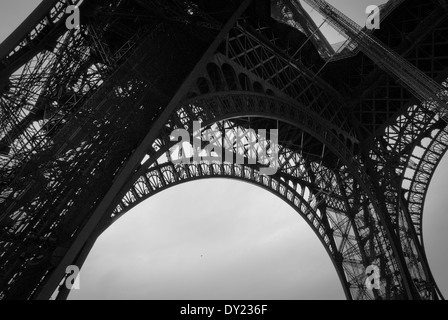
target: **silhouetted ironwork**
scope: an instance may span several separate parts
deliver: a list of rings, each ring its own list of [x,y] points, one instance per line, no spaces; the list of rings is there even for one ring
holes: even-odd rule
[[[331,258],[348,299],[443,299],[434,281],[425,254],[422,235],[422,217],[425,198],[432,175],[448,147],[448,129],[441,109],[428,106],[426,97],[437,97],[448,85],[448,11],[446,1],[392,0],[382,7],[383,18],[380,29],[371,34],[356,26],[323,1],[306,1],[321,8],[326,16],[350,37],[345,46],[335,51],[300,3],[292,0],[119,0],[113,1],[85,0],[80,2],[81,28],[68,31],[65,26],[67,1],[50,0],[42,3],[0,47],[0,299],[49,299],[54,293],[59,300],[67,297],[66,268],[70,265],[82,266],[97,237],[121,216],[149,197],[174,185],[204,178],[223,177],[250,182],[275,194],[288,203],[312,228]],[[239,134],[249,129],[279,129],[279,168],[276,174],[266,177],[258,172],[263,163],[251,164],[216,163],[205,160],[188,164],[172,162],[170,133],[179,128],[192,132],[193,121],[202,121],[202,127]],[[366,267],[377,265],[381,273],[381,288],[370,290],[366,287]],[[221,145],[245,157],[249,147],[237,145],[223,134]],[[400,76],[399,67],[407,68],[406,75],[423,75],[409,80]],[[378,55],[388,51],[387,63]],[[422,78],[429,79],[424,85],[418,85]]]

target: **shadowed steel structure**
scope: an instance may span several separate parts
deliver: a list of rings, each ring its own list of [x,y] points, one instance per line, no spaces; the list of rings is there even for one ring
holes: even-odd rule
[[[61,300],[69,295],[65,285],[67,265],[82,266],[97,237],[126,212],[151,196],[172,186],[198,179],[221,177],[246,181],[272,192],[285,201],[308,223],[322,243],[334,265],[348,299],[442,299],[426,259],[422,231],[422,216],[425,197],[433,174],[448,146],[448,129],[443,114],[423,101],[419,94],[418,79],[410,84],[398,70],[386,70],[376,50],[380,47],[390,53],[397,65],[422,74],[437,88],[446,88],[448,75],[448,9],[446,0],[392,0],[382,6],[382,29],[365,33],[367,38],[353,34],[343,47],[335,52],[298,0],[143,0],[81,1],[49,0],[43,2],[0,47],[0,299],[49,299],[54,293]],[[236,144],[232,138],[251,130],[278,129],[278,169],[275,175],[261,175],[259,170],[267,165],[263,162],[238,164],[205,160],[188,164],[173,161],[171,134],[175,129],[185,129],[193,135],[193,121],[201,121],[203,129],[222,133],[214,142],[247,160],[251,145]],[[66,30],[67,4],[79,4],[82,26],[78,29]],[[376,265],[381,272],[380,289],[369,290],[366,285],[366,267]],[[342,29],[348,22],[332,16]],[[366,44],[365,39],[376,39],[373,49]],[[326,2],[309,0],[311,4],[324,6]]]

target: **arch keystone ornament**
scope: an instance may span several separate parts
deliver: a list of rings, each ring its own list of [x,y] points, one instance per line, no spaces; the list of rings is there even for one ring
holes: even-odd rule
[[[424,202],[431,179],[448,146],[446,107],[447,78],[448,14],[441,1],[393,0],[378,8],[382,31],[365,31],[323,0],[306,0],[349,36],[349,43],[336,54],[298,0],[218,0],[210,1],[188,0],[117,1],[70,1],[79,14],[68,12],[66,0],[43,1],[0,48],[0,299],[66,299],[74,281],[99,235],[138,204],[171,187],[200,179],[225,178],[251,183],[280,197],[314,232],[332,261],[347,299],[443,299],[431,273],[423,244],[422,223]],[[83,28],[71,27],[79,19]]]

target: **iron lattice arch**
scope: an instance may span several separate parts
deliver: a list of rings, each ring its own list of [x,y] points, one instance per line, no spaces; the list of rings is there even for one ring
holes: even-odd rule
[[[197,179],[220,177],[242,180],[269,190],[291,205],[308,223],[326,249],[336,269],[347,297],[351,299],[437,299],[441,297],[433,278],[425,254],[421,230],[424,201],[432,175],[448,146],[447,124],[418,100],[396,79],[376,66],[355,43],[350,43],[337,55],[298,2],[258,0],[230,1],[173,0],[165,1],[85,1],[80,5],[82,27],[69,32],[65,27],[65,0],[45,1],[0,48],[0,247],[0,299],[48,299],[63,282],[67,265],[82,265],[99,234],[138,203],[171,186]],[[385,18],[375,36],[430,77],[445,86],[448,42],[446,1],[396,0],[383,7]],[[224,133],[236,134],[252,129],[279,129],[279,169],[274,176],[262,176],[258,170],[266,164],[199,163],[177,164],[170,160],[171,134],[176,128],[191,131],[196,120],[222,133],[220,145],[244,157],[249,153],[249,146],[235,146]],[[381,289],[366,290],[366,267],[373,264],[380,268]],[[62,299],[69,294],[61,285],[57,296]]]
[[[132,187],[118,204],[105,226],[107,227],[135,206],[151,196],[172,186],[194,180],[217,177],[241,180],[257,185],[275,194],[290,205],[305,219],[321,241],[332,260],[337,270],[345,290],[351,299],[371,299],[376,297],[365,287],[365,268],[363,258],[366,249],[359,246],[354,226],[363,224],[365,228],[363,236],[370,239],[368,255],[374,259],[374,247],[379,251],[379,238],[375,239],[373,235],[379,230],[375,228],[368,230],[378,218],[374,216],[367,216],[363,210],[367,205],[350,206],[347,201],[356,197],[356,184],[344,166],[335,175],[334,168],[328,168],[321,164],[323,159],[313,155],[308,156],[290,149],[283,144],[280,148],[279,156],[280,164],[278,173],[273,176],[265,176],[258,173],[260,165],[238,165],[230,163],[217,164],[208,162],[175,165],[171,162],[158,161],[152,164],[146,163],[139,172],[139,176]],[[375,293],[391,299],[390,293],[395,285],[391,280],[384,291]],[[224,131],[229,132],[229,128],[240,129],[233,121],[224,121],[223,126],[228,128]],[[301,132],[296,128],[283,124],[281,132]],[[360,215],[351,217],[346,214],[347,210],[359,210]],[[258,121],[251,121],[251,128]],[[383,272],[388,267],[383,264]],[[348,182],[352,187],[343,185]],[[247,154],[248,150],[239,150]],[[322,144],[321,149],[327,148]]]
[[[193,120],[212,121],[222,118],[222,122],[215,123],[223,134],[233,130],[235,135],[243,128],[263,128],[275,126],[279,129],[280,142],[279,161],[279,171],[273,176],[263,176],[258,173],[259,166],[210,163],[206,161],[202,163],[177,165],[170,162],[170,151],[154,163],[148,160],[134,177],[135,183],[119,203],[106,224],[108,226],[136,205],[153,195],[171,186],[202,178],[223,177],[248,181],[271,191],[292,206],[308,223],[324,245],[336,268],[348,298],[359,299],[383,298],[388,299],[400,298],[403,293],[399,281],[395,279],[397,266],[391,258],[390,246],[383,246],[387,236],[381,226],[373,204],[369,203],[368,189],[366,177],[354,176],[350,172],[362,172],[346,147],[346,141],[341,141],[331,130],[331,123],[326,122],[307,108],[301,107],[297,103],[291,104],[272,96],[258,93],[232,91],[223,93],[219,92],[196,97],[186,102],[167,126],[171,129],[177,128],[170,123],[180,123],[185,127],[190,126]],[[386,280],[383,289],[374,292],[367,290],[365,283],[365,271],[367,266],[375,263],[380,266]],[[228,145],[226,138],[223,143],[225,150],[234,149],[235,153],[248,154],[249,150],[239,150],[237,146]],[[165,141],[159,139],[160,153],[173,145],[166,136]],[[281,122],[265,120],[274,114]],[[307,149],[310,145],[315,145],[312,149]]]

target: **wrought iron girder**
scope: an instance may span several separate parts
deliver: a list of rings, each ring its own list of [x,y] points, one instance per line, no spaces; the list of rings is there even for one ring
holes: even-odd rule
[[[33,251],[25,255],[23,260],[16,254],[28,248],[26,242],[20,241],[7,245],[1,258],[3,275],[2,283],[9,283],[2,287],[1,297],[31,297],[41,285],[45,275],[57,264],[57,258],[50,259],[55,248],[63,251],[82,225],[88,215],[107,189],[99,187],[111,184],[116,173],[158,114],[159,110],[158,103],[164,103],[159,92],[165,90],[167,96],[171,87],[158,78],[158,72],[136,73],[132,70],[138,65],[137,60],[142,66],[139,71],[144,71],[148,61],[154,58],[151,55],[154,40],[158,42],[158,50],[176,51],[177,42],[172,40],[173,30],[167,27],[153,30],[146,38],[137,51],[133,53],[111,78],[101,84],[100,88],[86,101],[78,111],[70,115],[70,119],[53,138],[48,149],[39,153],[23,167],[22,172],[8,185],[7,196],[3,201],[2,220],[8,222],[8,232],[25,239],[30,233],[45,238],[53,237],[58,240],[50,246],[42,244]],[[180,67],[173,56],[165,54],[164,59],[171,59],[171,69],[176,68],[179,83],[189,67],[184,61]],[[45,257],[38,266],[29,262],[34,252]],[[190,50],[192,59],[205,44],[197,43],[197,51]],[[177,62],[186,56],[178,51]],[[25,280],[32,274],[34,281]],[[182,41],[189,41],[188,37],[184,37]],[[176,84],[171,80],[171,86]]]
[[[293,174],[279,173],[273,176],[264,178],[257,171],[256,166],[244,165],[237,165],[226,163],[221,165],[204,161],[203,163],[181,164],[175,165],[170,162],[147,167],[146,171],[140,171],[140,176],[132,180],[136,182],[126,193],[112,214],[111,219],[103,228],[107,227],[132,208],[154,194],[177,184],[203,178],[222,177],[246,180],[268,189],[287,201],[307,220],[325,246],[332,259],[350,260],[352,265],[355,260],[359,263],[360,259],[355,259],[354,253],[360,251],[350,249],[349,256],[346,256],[346,251],[350,248],[357,245],[356,241],[350,235],[352,227],[347,227],[348,220],[345,216],[345,207],[338,210],[326,208],[326,203],[335,202],[341,202],[334,188],[334,179],[330,170],[320,167],[317,163],[307,170],[300,170]],[[363,276],[356,273],[356,278],[341,279],[345,288],[350,286],[358,288],[362,286],[364,280]],[[297,183],[298,179],[309,182],[309,173],[314,170],[314,175],[319,182],[318,185],[313,186]],[[345,242],[336,249],[335,239],[346,238]],[[336,265],[340,272],[347,269],[342,267],[345,263],[338,262]],[[296,168],[304,167],[303,157],[300,163],[295,164]],[[356,267],[360,272],[364,272],[366,266]],[[287,159],[280,154],[280,162]],[[365,298],[373,298],[366,292]],[[349,274],[354,275],[353,270],[349,269]],[[283,193],[283,187],[290,191]],[[294,159],[300,159],[298,153]],[[297,176],[299,171],[303,177]],[[295,195],[289,197],[290,192]]]
[[[378,237],[381,232],[381,227],[376,225],[381,223],[379,218],[365,219],[365,216],[375,215],[373,207],[368,196],[363,196],[363,200],[358,199],[363,192],[358,185],[357,192],[348,193],[353,196],[357,194],[358,200],[345,200],[345,205],[340,201],[341,194],[334,197],[330,195],[324,196],[329,204],[325,213],[326,219],[335,225],[345,224],[347,231],[331,232],[336,235],[340,235],[343,239],[339,247],[349,250],[350,255],[357,254],[357,261],[362,264],[367,260],[361,258],[360,252],[364,250],[364,246],[370,243],[369,251],[372,252],[370,261],[378,263],[386,276],[387,285],[384,290],[379,292],[376,297],[390,298],[402,294],[392,292],[394,287],[401,288],[400,280],[396,280],[398,266],[394,259],[390,245],[385,245],[387,236]],[[309,111],[305,114],[297,114],[297,110],[288,110],[288,106],[283,108],[271,106],[268,110],[266,100],[274,101],[278,99],[257,94],[231,92],[229,93],[216,93],[213,102],[207,102],[213,95],[197,97],[187,102],[176,114],[181,116],[181,128],[191,128],[192,119],[188,116],[194,114],[195,118],[206,119],[212,119],[219,122],[224,115],[232,118],[237,116],[240,109],[239,116],[256,116],[273,117],[285,121],[296,119],[293,123],[300,126],[301,121],[308,126],[313,120],[307,120],[312,112]],[[350,287],[354,294],[372,298],[370,294],[366,296],[359,281],[363,277],[359,273],[362,267],[353,268],[353,258],[349,258],[346,264],[342,263],[348,274],[352,274],[346,288]],[[321,181],[327,181],[324,185],[315,186],[315,191],[329,189],[335,183],[335,179],[332,175],[331,170],[327,170],[327,179],[323,173],[318,173]],[[347,185],[353,185],[357,179],[350,178],[349,170],[345,168],[341,176],[348,180]],[[347,227],[351,221],[346,217],[347,212],[357,212],[352,221],[356,221],[356,227]],[[352,229],[362,227],[360,236],[357,240]],[[346,206],[347,203],[358,203],[357,208],[348,210]],[[372,231],[375,237],[368,236],[369,231],[373,225],[377,226]],[[339,220],[333,216],[337,211],[343,214]],[[252,102],[244,100],[251,97],[257,101]],[[174,119],[169,126],[173,129],[172,123],[177,123]],[[317,132],[319,136],[324,124]],[[336,139],[332,143],[332,147],[337,144]],[[284,159],[291,159],[286,153]],[[151,189],[156,188],[157,183],[152,185]],[[133,196],[135,192],[130,192],[129,197]],[[371,239],[370,242],[361,239]],[[347,236],[348,231],[353,235]],[[233,94],[235,100],[230,99]],[[334,208],[343,208],[338,211]],[[217,100],[219,94],[222,97]],[[282,114],[288,115],[282,118]],[[307,171],[300,170],[298,173]],[[358,249],[360,244],[362,249]],[[265,101],[260,100],[263,97]],[[283,167],[287,169],[288,165]]]
[[[74,89],[76,80],[88,74],[89,66],[96,65],[95,77],[86,79],[92,90],[91,96],[84,92],[80,110],[61,126],[50,140],[47,148],[27,164],[9,187],[4,189],[0,197],[2,207],[0,243],[4,251],[1,256],[3,282],[12,285],[0,293],[0,297],[31,297],[48,298],[62,278],[67,264],[83,262],[104,221],[108,221],[114,208],[121,214],[150,195],[176,184],[204,177],[231,177],[252,182],[277,194],[301,212],[323,243],[338,271],[347,297],[357,299],[410,297],[405,263],[413,264],[416,259],[402,259],[391,227],[387,222],[388,202],[378,198],[356,152],[358,141],[342,97],[316,75],[316,69],[292,58],[281,46],[268,26],[251,26],[247,19],[242,19],[234,26],[236,20],[247,8],[250,1],[245,0],[194,68],[192,63],[205,49],[205,44],[177,43],[178,47],[155,56],[168,57],[171,53],[186,54],[184,48],[194,47],[198,52],[184,72],[192,72],[182,86],[178,72],[167,72],[165,81],[151,78],[160,74],[160,70],[150,69],[156,63],[152,60],[144,63],[138,58],[151,54],[136,50],[133,55],[128,55],[138,41],[134,38],[117,51],[117,58],[128,61],[120,67],[127,72],[112,72],[116,66],[107,47],[107,33],[75,33],[79,43],[91,48],[105,47],[102,58],[91,64],[87,57],[84,65],[70,66],[80,70],[75,78],[65,77],[67,87]],[[204,164],[176,165],[157,156],[164,153],[170,146],[169,134],[176,128],[191,129],[193,120],[204,120],[204,127],[215,125],[222,128],[267,128],[279,123],[282,136],[279,157],[281,164],[278,174],[268,177],[258,174],[259,165]],[[384,279],[380,290],[372,292],[365,288],[365,267],[369,264],[378,264]],[[69,48],[66,56],[58,54],[59,66],[68,66],[67,62],[80,59],[76,55],[84,52]],[[414,128],[403,123],[397,132],[407,144]],[[61,101],[54,82],[47,85],[54,101]],[[407,150],[405,146],[390,133],[390,142],[398,149]],[[404,231],[400,239],[412,251],[412,242]],[[113,199],[120,191],[124,193],[118,208]],[[183,64],[180,57],[176,63],[166,63],[167,68]],[[403,214],[395,219],[406,226]],[[152,87],[159,80],[167,86]],[[387,193],[393,194],[394,188],[386,188]],[[180,4],[173,0],[169,4]]]
[[[384,136],[379,134],[375,136],[373,145],[364,144],[366,163],[369,171],[373,178],[373,192],[378,196],[381,209],[386,214],[383,221],[390,233],[391,241],[396,244],[396,248],[401,267],[406,264],[407,268],[402,268],[406,290],[409,298],[437,298],[436,293],[426,261],[411,219],[405,205],[402,202],[401,173],[405,171],[399,167],[408,165],[403,158],[406,152],[413,152],[414,137],[422,139],[429,128],[413,125],[411,117],[402,117],[404,122],[411,122],[405,136],[404,131],[396,130],[392,133],[386,129]],[[315,2],[307,1],[310,5],[314,5],[333,21],[336,26],[358,41],[366,55],[370,57],[378,66],[386,72],[389,67],[395,70],[393,74],[401,84],[393,86],[389,77],[378,78],[373,84],[371,80],[375,77],[375,73],[364,83],[368,90],[368,96],[359,97],[361,107],[367,102],[373,102],[371,109],[363,112],[369,116],[365,120],[371,126],[376,126],[377,122],[385,124],[390,116],[386,113],[394,113],[394,109],[388,109],[392,106],[397,111],[401,112],[406,106],[400,104],[410,99],[410,93],[423,102],[430,101],[434,96],[437,101],[439,92],[443,92],[444,88],[414,66],[409,63],[382,45],[381,42],[358,31],[360,28],[355,23],[324,1]],[[420,45],[429,34],[434,35],[439,25],[446,31],[440,23],[448,17],[446,12],[433,9],[428,13],[424,10],[418,12],[414,19],[422,15],[426,18],[417,24],[404,42],[399,51],[410,51],[408,42],[412,40]],[[429,76],[435,77],[435,68],[433,63],[429,68]],[[389,82],[383,87],[378,86],[385,79]],[[430,39],[434,53],[434,39]],[[393,61],[402,68],[395,68]],[[446,40],[440,46],[447,46]],[[399,150],[398,152],[393,148],[394,144]],[[384,56],[377,55],[380,51]],[[441,99],[440,104],[446,104]],[[407,14],[414,15],[413,11]],[[442,114],[437,108],[436,112]],[[428,104],[424,107],[430,108]],[[409,7],[404,8],[409,11]]]
[[[300,61],[293,58],[275,44],[275,40],[265,35],[269,35],[269,26],[260,26],[257,30],[244,21],[241,21],[236,29],[232,30],[227,41],[224,54],[229,59],[272,86],[295,101],[310,106],[313,111],[319,114],[324,118],[330,120],[339,127],[337,131],[342,135],[356,137],[356,133],[350,124],[351,120],[344,111],[347,106],[341,96],[336,92],[312,70],[306,66]]]
[[[434,283],[422,245],[422,239],[421,228],[424,199],[434,170],[446,150],[446,123],[430,111],[419,105],[415,105],[407,108],[405,114],[400,115],[393,121],[388,121],[389,125],[385,129],[383,135],[377,137],[370,156],[384,172],[385,168],[395,168],[392,178],[383,177],[384,187],[385,201],[396,228],[397,236],[401,239],[406,261],[420,295],[425,298],[434,298],[441,295]]]
[[[389,214],[390,222],[402,247],[404,259],[419,295],[424,298],[435,298],[437,289],[434,284],[423,249],[420,242],[421,230],[421,212],[415,212],[416,207],[406,201],[414,192],[408,192],[409,184],[408,180],[413,174],[418,176],[420,157],[421,153],[427,154],[428,150],[423,149],[419,144],[426,139],[431,138],[434,132],[446,127],[446,123],[420,106],[409,108],[408,115],[399,117],[395,123],[386,128],[384,136],[377,138],[373,149],[370,153],[372,164],[372,172],[380,188],[378,194],[384,194],[383,202]]]
[[[40,51],[18,71],[10,76],[7,91],[3,92],[0,101],[1,108],[0,112],[2,124],[0,135],[0,165],[2,182],[7,184],[23,162],[27,162],[33,153],[43,152],[52,143],[51,139],[61,128],[69,116],[77,110],[97,89],[131,51],[142,38],[144,33],[148,33],[152,25],[148,23],[138,30],[118,48],[111,52],[108,60],[112,62],[109,66],[100,63],[96,57],[96,50],[92,45],[92,39],[91,34],[83,28],[76,31],[67,31],[44,50]],[[105,18],[100,22],[96,22],[95,27],[89,26],[90,33],[96,28],[101,29],[106,25],[111,25],[110,20]]]
[[[237,111],[233,112],[231,108],[224,108],[221,106],[234,106],[238,104],[237,101],[233,103],[222,99],[220,102],[215,102],[212,104],[207,104],[200,100],[195,103],[191,103],[189,104],[204,105],[208,106],[203,108],[206,110],[203,114],[201,112],[199,115],[202,119],[213,117],[216,119],[216,116],[222,114],[232,114]],[[259,102],[247,103],[242,104],[247,107],[248,106],[253,106],[257,109],[257,114],[260,115],[260,109],[263,109],[263,104],[260,100]],[[277,109],[278,108],[272,108],[268,111],[277,117],[279,117],[282,113],[281,108]],[[212,112],[213,108],[218,108],[218,111]],[[290,114],[289,119],[294,118]],[[254,106],[262,106],[257,108]],[[248,112],[247,108],[244,112]],[[383,239],[378,243],[382,243]],[[245,109],[242,105],[243,111]],[[387,259],[394,259],[390,257]],[[394,281],[394,282],[396,286],[396,281]],[[220,109],[220,105],[222,109]],[[304,117],[306,116],[301,116]]]
[[[32,14],[17,28],[15,32],[4,41],[0,47],[0,80],[3,81],[13,72],[43,49],[47,42],[59,37],[66,32],[65,25],[65,21],[66,15],[65,10],[68,3],[64,0],[43,1]]]
[[[276,14],[274,18],[287,23],[304,32],[308,38],[310,38],[315,47],[318,49],[322,57],[329,58],[335,54],[335,51],[309,14],[302,6],[299,1],[282,0],[280,1],[276,1],[271,5],[276,7]]]
[[[347,92],[347,96],[355,102],[356,106],[354,111],[362,129],[362,138],[367,139],[383,131],[387,121],[405,113],[412,96],[405,88],[373,64],[363,53],[354,58],[340,62],[328,68],[323,77],[331,83],[342,92]],[[392,17],[382,24],[382,28],[374,34],[384,43],[432,78],[440,78],[441,74],[446,73],[445,67],[448,60],[445,53],[448,42],[446,21],[448,13],[429,2],[420,2],[412,1],[400,6],[407,10],[395,10]],[[331,74],[338,73],[338,79],[331,79]],[[351,72],[337,72],[344,67]],[[402,34],[404,29],[410,30]],[[339,86],[344,84],[345,88]],[[343,76],[344,81],[340,81]]]
[[[405,198],[407,207],[413,224],[420,242],[422,242],[421,235],[421,230],[423,207],[424,200],[432,175],[445,152],[447,147],[446,134],[447,127],[445,122],[423,107],[417,105],[408,108],[405,114],[398,117],[393,124],[390,124],[385,130],[385,134],[381,139],[386,143],[388,152],[396,155],[396,166],[397,174],[400,175],[402,192]]]
[[[51,130],[51,122],[55,117],[59,118],[64,109],[71,109],[75,101],[82,99],[84,94],[93,87],[100,77],[90,66],[88,48],[81,38],[69,36],[61,39],[60,51],[55,53],[49,52],[44,52],[40,54],[27,64],[20,75],[13,75],[10,80],[10,87],[8,92],[2,96],[2,110],[10,110],[14,115],[3,112],[1,140],[0,144],[3,148],[4,154],[15,159],[15,149],[24,147],[15,145],[17,139],[32,142],[32,140],[43,140],[34,136],[39,135],[45,136],[45,132]],[[38,122],[43,122],[44,130],[32,125]],[[61,76],[56,83],[55,74]],[[78,61],[73,63],[67,61]],[[12,153],[7,151],[13,149]]]
[[[416,147],[416,150],[423,150],[421,155],[415,152],[408,161],[409,165],[403,176],[403,192],[408,209],[418,236],[423,246],[422,229],[422,222],[423,208],[429,185],[438,165],[446,152],[448,145],[448,132],[445,127],[443,130],[435,130],[430,137],[421,140],[421,146]]]
[[[182,65],[171,62],[162,63],[163,67],[177,68],[176,72],[172,70],[159,79],[160,93],[154,92],[155,101],[151,101],[159,106],[154,109],[157,113],[150,117],[151,124],[146,125],[146,132],[136,144],[134,149],[127,154],[127,159],[124,159],[116,169],[114,180],[110,183],[108,188],[103,188],[105,194],[94,203],[95,207],[89,209],[89,216],[84,222],[82,227],[78,228],[60,257],[56,266],[39,289],[37,299],[47,299],[51,296],[61,280],[64,276],[66,265],[74,263],[80,252],[85,246],[112,201],[126,180],[139,165],[146,152],[151,153],[151,146],[157,139],[157,135],[175,108],[198,73],[203,71],[204,65],[217,49],[223,38],[234,24],[237,18],[241,16],[252,1],[246,0],[235,8],[234,13],[221,31],[207,49],[205,43],[195,43],[185,34],[176,39],[182,45],[190,48],[188,54],[199,56],[191,60],[191,66],[184,61]],[[144,68],[129,69],[144,77],[156,77],[160,75],[160,70],[152,69],[158,64],[146,63]],[[171,52],[167,54],[154,54],[155,59],[175,57],[186,59],[185,50],[172,48]],[[192,72],[183,80],[179,75],[179,71],[188,69]],[[176,45],[176,41],[172,41],[170,45]],[[177,90],[177,92],[166,92],[170,90]],[[142,56],[150,54],[146,51]],[[176,81],[184,82],[178,85]],[[157,50],[157,46],[150,49]],[[190,41],[187,46],[186,41]]]

